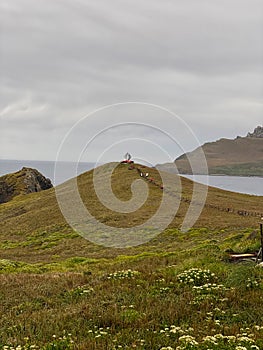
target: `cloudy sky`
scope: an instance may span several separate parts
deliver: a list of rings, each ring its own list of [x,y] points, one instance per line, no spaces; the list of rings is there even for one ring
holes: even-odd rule
[[[137,158],[157,162],[169,161],[185,151],[195,148],[198,142],[210,141],[223,137],[233,138],[251,131],[262,122],[263,64],[263,0],[185,0],[111,0],[2,0],[0,7],[0,76],[1,80],[0,109],[0,159],[25,159],[48,160],[56,159],[59,148],[64,160],[79,159],[93,161],[103,157],[107,160],[116,159],[128,150]]]

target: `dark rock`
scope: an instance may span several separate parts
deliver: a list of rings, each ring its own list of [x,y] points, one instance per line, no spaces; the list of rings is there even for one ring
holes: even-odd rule
[[[263,138],[263,127],[261,126],[259,126],[255,128],[253,133],[249,133],[248,132],[247,137],[259,138]]]
[[[20,171],[2,176],[0,179],[0,203],[4,203],[9,201],[13,199],[14,197],[19,195],[23,195],[35,192],[39,192],[43,190],[46,190],[53,187],[51,180],[42,175],[38,170],[30,168],[23,167]]]

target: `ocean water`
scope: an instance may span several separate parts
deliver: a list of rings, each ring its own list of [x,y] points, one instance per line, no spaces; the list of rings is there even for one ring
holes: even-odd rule
[[[200,183],[207,184],[211,186],[230,191],[241,193],[251,194],[254,195],[263,196],[263,177],[250,177],[228,176],[217,176],[215,175],[211,176],[199,175],[195,175],[194,178],[195,181]],[[181,175],[188,178],[193,180],[193,175]]]
[[[72,169],[75,169],[75,163],[67,162],[60,162],[59,169],[61,170],[56,175],[56,182],[54,179],[55,161],[43,161],[9,160],[0,160],[0,176],[9,173],[17,171],[24,167],[29,167],[34,168],[41,172],[45,176],[51,179],[51,180],[54,185],[58,185],[71,178],[72,176]],[[208,185],[215,187],[235,192],[250,194],[261,196],[263,196],[263,178],[259,177],[247,177],[225,176],[213,176],[197,175],[194,180],[201,183],[207,183],[208,178]],[[75,174],[80,174],[95,167],[95,163],[79,163]],[[182,175],[185,177],[193,179],[193,175]]]
[[[28,167],[36,169],[40,172],[46,177],[50,179],[53,185],[58,185],[64,182],[72,177],[72,173],[75,173],[75,163],[69,162],[60,162],[59,167],[59,172],[56,173],[56,182],[55,179],[55,161],[43,161],[21,160],[0,160],[0,176],[20,170],[23,167]],[[76,171],[77,176],[78,175],[95,167],[95,163],[83,163],[78,164]]]

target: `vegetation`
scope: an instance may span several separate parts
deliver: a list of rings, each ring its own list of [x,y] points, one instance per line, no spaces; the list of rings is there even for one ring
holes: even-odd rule
[[[71,266],[64,262],[64,267],[68,272],[24,273],[6,273],[8,269],[0,275],[1,291],[1,337],[0,348],[5,349],[139,349],[227,349],[263,349],[263,319],[260,307],[263,283],[263,271],[252,264],[231,264],[226,260],[224,250],[213,242],[207,243],[200,247],[166,253],[144,254],[136,256],[124,256],[108,260],[107,264],[100,260],[89,263],[84,259],[76,259]]]
[[[233,176],[254,176],[263,177],[263,161],[257,161],[259,162],[250,163],[252,162],[247,163],[230,165],[222,166],[211,167],[209,170],[209,173],[212,174],[226,175]]]
[[[117,250],[98,247],[79,236],[66,222],[57,203],[54,188],[44,191],[16,197],[12,201],[0,205],[0,256],[4,259],[14,259],[25,262],[43,262],[47,263],[56,262],[75,256],[86,256],[90,258],[113,257],[122,254],[127,254],[126,250],[119,249]],[[213,231],[217,229],[226,230],[225,235],[229,235],[229,230],[238,231],[247,227],[258,228],[259,213],[263,213],[263,203],[261,197],[246,195],[210,188],[202,213],[194,228],[205,228]],[[93,185],[93,171],[89,171],[78,177],[79,190],[86,206],[93,216],[102,222],[113,227],[132,227],[143,223],[154,214],[159,207],[163,192],[159,187],[149,183],[149,196],[144,205],[135,212],[126,214],[114,212],[104,206],[97,198]],[[112,176],[112,185],[116,196],[123,201],[131,198],[131,184],[140,177],[136,170],[128,170],[127,165],[119,165]],[[187,211],[192,197],[193,182],[181,177],[182,189],[182,196],[179,208],[174,219],[169,227],[173,229],[180,227]],[[160,175],[156,169],[147,168],[143,170],[148,173],[161,185]],[[158,245],[160,250],[168,248],[160,236],[153,240],[152,244]],[[174,236],[164,233],[165,238],[177,247],[178,243],[176,233]],[[148,251],[148,245],[129,250],[129,254],[136,254],[137,252]],[[238,212],[258,213],[258,216],[248,215],[239,215]],[[67,191],[68,182],[58,187],[63,191]],[[176,175],[170,174],[172,183]],[[202,192],[204,186],[200,185],[198,190]],[[175,202],[179,199],[175,198]]]
[[[104,247],[93,244],[76,234],[65,222],[57,205],[53,189],[39,193],[18,197],[0,206],[0,218],[2,222],[0,230],[0,349],[11,350],[41,349],[114,350],[118,349],[163,350],[256,350],[263,349],[263,317],[260,306],[262,302],[263,270],[250,261],[241,263],[229,263],[228,252],[256,252],[260,247],[258,217],[249,215],[245,216],[219,209],[230,207],[236,210],[244,209],[251,212],[262,210],[262,197],[240,195],[211,188],[207,198],[207,205],[195,226],[186,233],[180,231],[179,226],[189,204],[183,200],[176,218],[164,232],[144,245],[125,249]],[[88,172],[78,179],[84,202],[100,220],[117,227],[144,220],[155,212],[158,205],[153,203],[161,197],[162,191],[156,186],[149,184],[149,202],[135,213],[125,214],[112,213],[97,202],[92,186],[92,172]],[[124,166],[119,166],[113,176],[114,191],[122,200],[131,197],[130,184],[139,177],[136,171],[130,171]],[[183,198],[191,198],[192,182],[185,179],[183,183]],[[160,181],[157,171],[147,168],[156,181]],[[89,189],[87,194],[83,188]]]

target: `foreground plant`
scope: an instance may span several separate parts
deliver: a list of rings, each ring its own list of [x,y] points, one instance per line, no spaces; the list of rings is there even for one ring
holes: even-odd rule
[[[71,334],[69,332],[68,334],[64,331],[62,336],[57,336],[54,334],[52,338],[54,339],[45,345],[41,346],[35,345],[37,344],[32,344],[29,338],[25,338],[25,344],[23,345],[5,345],[1,348],[0,346],[0,349],[5,350],[34,350],[32,349],[39,350],[70,350],[74,348],[74,341]]]
[[[179,283],[192,286],[201,286],[210,283],[210,284],[217,280],[217,279],[214,273],[207,269],[192,268],[190,269],[185,271],[178,275],[178,279]]]
[[[134,271],[130,269],[126,270],[123,270],[114,272],[107,275],[107,279],[121,279],[132,278],[138,275],[139,275],[139,273],[138,271]]]

